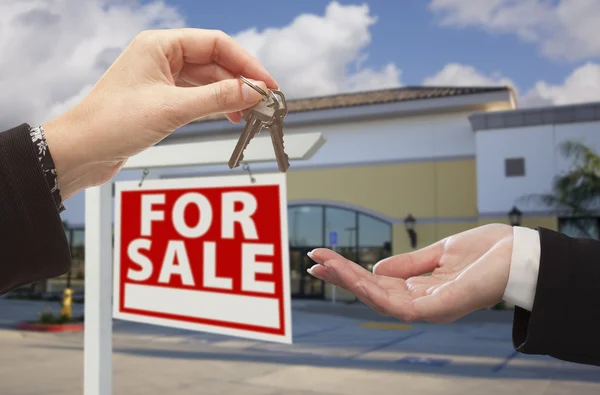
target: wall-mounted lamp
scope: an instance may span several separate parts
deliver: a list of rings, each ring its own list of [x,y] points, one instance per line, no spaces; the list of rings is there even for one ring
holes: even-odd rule
[[[508,215],[510,223],[513,226],[520,226],[522,216],[522,212],[515,206],[513,206],[513,208],[509,211]]]
[[[415,248],[417,244],[417,236],[415,230],[414,231],[416,220],[412,215],[413,214],[409,214],[405,219],[404,222],[406,229],[410,239],[410,243],[412,248]]]

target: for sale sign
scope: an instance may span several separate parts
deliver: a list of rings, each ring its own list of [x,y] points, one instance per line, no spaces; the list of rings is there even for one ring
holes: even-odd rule
[[[248,176],[192,178],[145,181],[140,188],[138,182],[116,182],[115,209],[114,276],[114,301],[113,314],[115,318],[139,322],[291,344],[291,323],[289,279],[289,262],[285,174],[257,175],[253,184]]]

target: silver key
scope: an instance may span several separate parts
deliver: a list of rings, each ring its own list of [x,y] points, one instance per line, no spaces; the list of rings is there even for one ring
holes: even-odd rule
[[[233,152],[228,164],[231,169],[239,166],[239,165],[243,159],[243,154],[250,141],[260,132],[263,127],[269,126],[272,122],[278,102],[273,97],[269,97],[262,100],[253,107],[244,112],[244,119],[246,120],[246,124]]]
[[[285,152],[284,141],[284,119],[288,112],[285,97],[282,92],[276,90],[272,90],[268,93],[274,98],[278,105],[274,112],[273,119],[269,127],[271,137],[276,159],[280,172],[286,172],[290,165],[288,156]]]

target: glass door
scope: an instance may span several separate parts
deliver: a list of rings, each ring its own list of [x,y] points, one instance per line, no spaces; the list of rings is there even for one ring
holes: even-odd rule
[[[314,249],[312,248],[301,247],[303,248],[292,247],[290,250],[290,269],[291,289],[292,297],[297,298],[304,298],[323,299],[325,287],[324,282],[310,275],[306,270],[315,264],[306,254]]]

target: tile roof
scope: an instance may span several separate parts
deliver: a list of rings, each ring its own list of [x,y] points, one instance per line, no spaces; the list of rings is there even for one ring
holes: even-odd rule
[[[287,100],[288,109],[288,113],[320,110],[376,104],[449,97],[505,91],[509,92],[511,88],[504,86],[470,87],[445,87],[423,86],[410,86],[406,87],[351,93],[345,93],[325,96]],[[221,113],[199,119],[193,122],[199,122],[226,119]]]

